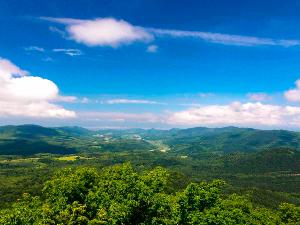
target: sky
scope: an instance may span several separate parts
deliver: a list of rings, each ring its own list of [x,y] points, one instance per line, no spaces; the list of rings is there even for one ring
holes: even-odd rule
[[[201,126],[210,127],[236,126],[266,129],[283,129],[300,130],[300,2],[296,0],[283,1],[273,0],[234,1],[230,0],[131,0],[127,1],[105,0],[54,0],[50,1],[36,0],[0,0],[0,125],[33,123],[48,126],[80,126],[92,129],[111,128],[154,128],[167,129],[176,127],[180,128]]]

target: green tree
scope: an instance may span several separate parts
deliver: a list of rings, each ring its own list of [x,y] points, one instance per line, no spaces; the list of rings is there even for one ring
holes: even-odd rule
[[[158,167],[148,172],[138,173],[130,163],[105,168],[99,172],[92,168],[65,169],[55,174],[53,178],[45,183],[41,197],[33,197],[26,193],[9,209],[1,211],[0,218],[0,224],[9,225],[82,225],[97,225],[101,224],[114,225],[230,225],[281,225],[285,224],[300,225],[300,207],[289,204],[281,204],[278,211],[271,211],[267,209],[254,207],[250,201],[244,196],[232,195],[225,197],[220,194],[224,181],[217,180],[210,183],[202,182],[198,184],[192,182],[182,191],[170,193],[171,188],[168,187],[169,174],[165,169]]]

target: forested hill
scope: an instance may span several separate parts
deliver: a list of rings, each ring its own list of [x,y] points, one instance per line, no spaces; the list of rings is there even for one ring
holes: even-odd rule
[[[25,193],[22,198],[9,209],[0,211],[0,223],[10,225],[18,224],[22,225],[33,224],[69,224],[92,225],[101,224],[146,225],[196,225],[200,224],[207,225],[221,224],[234,225],[256,224],[275,225],[287,224],[296,225],[300,223],[300,208],[292,204],[282,203],[277,211],[273,211],[265,208],[255,207],[245,196],[233,195],[222,196],[221,194],[224,183],[220,180],[216,180],[210,183],[203,182],[199,183],[190,183],[183,191],[173,192],[168,181],[172,178],[165,169],[158,167],[149,172],[137,173],[130,164],[124,164],[102,169],[100,173],[95,169],[91,168],[67,169],[59,172],[50,180],[45,183],[41,196],[33,197]]]
[[[228,127],[220,128],[208,128],[200,127],[185,129],[160,130],[154,129],[104,130],[93,131],[79,127],[62,127],[50,128],[34,125],[23,125],[19,126],[4,126],[0,127],[0,154],[25,155],[30,155],[38,153],[50,153],[67,154],[90,150],[101,149],[105,151],[126,150],[150,150],[156,147],[158,142],[165,145],[173,152],[184,154],[192,154],[200,152],[219,152],[223,153],[239,151],[242,152],[254,152],[252,151],[280,148],[290,148],[296,150],[300,149],[300,133],[286,130],[262,130],[247,128]]]
[[[0,209],[10,208],[15,200],[19,198],[24,191],[34,195],[40,195],[42,191],[42,183],[51,177],[56,170],[68,167],[75,168],[85,166],[91,166],[98,169],[119,163],[130,162],[139,170],[151,169],[158,165],[167,168],[172,174],[173,188],[179,191],[186,187],[189,182],[211,181],[215,179],[225,180],[229,185],[227,189],[228,193],[236,193],[247,194],[253,205],[276,209],[281,202],[285,202],[300,205],[300,168],[299,133],[290,131],[279,130],[275,131],[231,127],[221,128],[200,128],[161,130],[151,129],[107,130],[93,131],[78,127],[63,127],[49,128],[33,125],[24,125],[20,126],[8,126],[0,127],[0,179],[4,182],[0,182]],[[65,210],[73,210],[71,205]],[[38,202],[46,207],[43,202]]]

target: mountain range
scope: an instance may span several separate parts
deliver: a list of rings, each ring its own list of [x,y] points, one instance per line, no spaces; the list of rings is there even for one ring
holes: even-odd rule
[[[289,148],[298,151],[300,148],[300,132],[284,130],[263,130],[248,128],[229,127],[219,128],[212,128],[198,127],[186,129],[180,129],[160,130],[154,129],[100,130],[94,131],[79,127],[55,127],[51,128],[34,125],[26,125],[14,126],[10,125],[0,127],[0,154],[13,155],[17,154],[24,155],[29,155],[39,153],[69,154],[76,152],[94,150],[98,147],[105,151],[116,151],[119,146],[120,150],[149,150],[157,148],[157,143],[167,146],[171,152],[175,152],[183,154],[196,154],[200,152],[217,152],[221,153],[240,152],[252,152],[270,149]]]

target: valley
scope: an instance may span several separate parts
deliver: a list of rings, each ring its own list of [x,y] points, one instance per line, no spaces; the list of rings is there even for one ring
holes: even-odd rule
[[[152,169],[157,166],[161,166],[169,170],[172,175],[171,186],[173,190],[182,190],[189,182],[211,181],[215,179],[225,180],[227,184],[223,194],[238,193],[245,195],[255,204],[274,209],[282,202],[287,202],[300,205],[300,152],[298,146],[300,146],[300,134],[296,132],[279,130],[269,131],[231,127],[215,129],[209,128],[202,128],[162,130],[145,130],[141,129],[119,130],[105,130],[93,131],[77,127],[70,127],[48,128],[32,125],[0,127],[0,177],[2,181],[0,185],[2,208],[7,208],[25,192],[35,195],[39,194],[44,181],[48,179],[58,170],[68,167],[72,168],[83,167],[94,167],[100,170],[104,167],[121,163],[130,162],[138,170]]]

